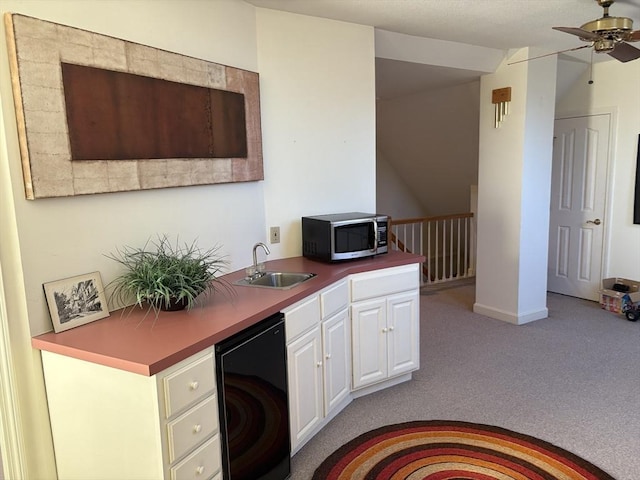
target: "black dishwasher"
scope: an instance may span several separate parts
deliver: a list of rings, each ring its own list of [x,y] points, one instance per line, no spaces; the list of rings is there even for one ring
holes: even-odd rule
[[[278,313],[216,345],[216,362],[222,455],[224,480],[283,480],[290,477],[290,441],[288,408],[286,344],[283,314]]]

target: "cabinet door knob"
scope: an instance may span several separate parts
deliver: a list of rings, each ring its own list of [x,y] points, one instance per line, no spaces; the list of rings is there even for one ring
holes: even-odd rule
[[[317,367],[321,367],[322,366],[322,362],[320,361],[317,362]]]
[[[393,328],[395,327],[391,326],[387,328],[390,330],[388,331],[392,331],[395,329]]]
[[[196,424],[195,426],[194,424],[193,431],[194,433],[198,433],[202,430],[202,426],[200,424]]]
[[[326,354],[325,357],[326,359],[330,359],[331,358],[331,354]]]
[[[388,329],[386,327],[382,329],[382,333],[387,333]]]
[[[197,390],[199,386],[199,382],[197,381],[192,381],[189,385],[190,390]]]
[[[196,469],[196,475],[202,475],[204,473],[205,469],[205,467],[203,466],[198,466]]]

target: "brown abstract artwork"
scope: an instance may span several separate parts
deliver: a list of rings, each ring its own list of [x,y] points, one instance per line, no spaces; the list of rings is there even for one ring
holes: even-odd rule
[[[195,185],[263,180],[262,149],[258,74],[34,18],[6,13],[5,19],[26,197],[30,199]]]

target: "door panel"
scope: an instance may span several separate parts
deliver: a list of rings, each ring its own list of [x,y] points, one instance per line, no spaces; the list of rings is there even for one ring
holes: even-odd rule
[[[370,301],[358,302],[352,305],[351,310],[353,353],[353,389],[358,388],[386,379],[388,374],[387,369],[387,339],[383,332],[386,328],[386,299],[375,299]]]
[[[351,334],[348,310],[346,309],[322,323],[322,334],[324,350],[324,398],[325,416],[328,416],[339,403],[350,394],[351,380]]]
[[[418,310],[419,294],[416,290],[389,297],[387,301],[388,308],[387,312],[388,334],[388,371],[391,376],[414,370],[419,367],[419,350],[417,338],[419,338],[419,315]]]
[[[287,346],[287,358],[289,389],[290,426],[291,430],[291,447],[294,451],[302,441],[319,423],[323,417],[322,371],[320,367],[322,363],[321,348],[321,329],[317,327],[312,330]]]
[[[606,114],[557,120],[555,124],[549,240],[548,290],[591,300],[597,300],[602,274],[606,180],[609,146],[610,115]]]

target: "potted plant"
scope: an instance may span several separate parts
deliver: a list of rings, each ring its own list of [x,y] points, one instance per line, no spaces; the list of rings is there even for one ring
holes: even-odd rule
[[[192,308],[198,296],[203,293],[212,293],[217,287],[223,284],[218,277],[228,264],[227,260],[218,254],[219,246],[203,251],[198,248],[195,241],[190,244],[172,244],[166,235],[158,236],[157,242],[147,241],[143,248],[125,247],[107,256],[125,267],[125,272],[108,284],[113,288],[111,298],[116,300],[122,305],[126,305],[135,298],[134,305],[142,306],[146,303],[151,308],[157,311],[162,310],[171,311]]]

